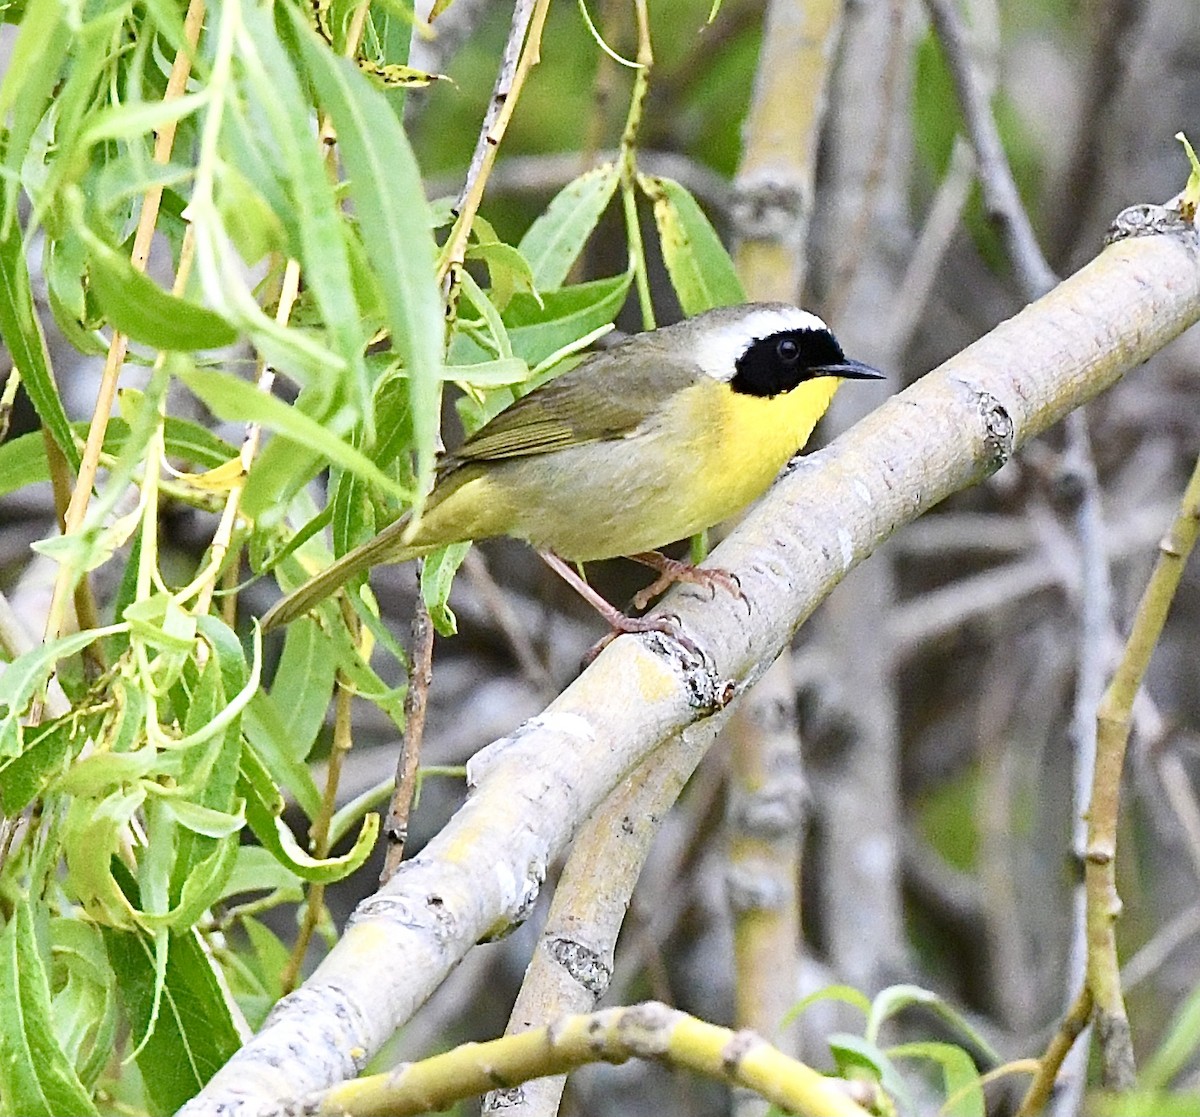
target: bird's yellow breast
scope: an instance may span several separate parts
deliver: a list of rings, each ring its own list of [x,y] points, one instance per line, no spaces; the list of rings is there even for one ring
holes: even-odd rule
[[[792,391],[769,398],[742,394],[715,380],[689,390],[688,410],[680,440],[688,449],[681,457],[680,500],[694,509],[693,519],[704,519],[707,527],[738,513],[759,497],[770,485],[789,458],[805,445],[819,419],[828,407],[840,381],[827,377],[801,384]]]

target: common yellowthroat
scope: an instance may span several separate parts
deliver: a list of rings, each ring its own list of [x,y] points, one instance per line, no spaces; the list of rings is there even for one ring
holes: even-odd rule
[[[403,562],[456,542],[506,535],[529,542],[549,564],[601,612],[616,631],[675,630],[667,618],[627,618],[587,586],[568,564],[628,555],[661,571],[652,593],[677,580],[736,586],[730,575],[664,558],[656,548],[692,535],[734,515],[762,494],[792,455],[804,445],[843,379],[880,379],[881,372],[847,357],[824,322],[813,314],[784,303],[759,303],[714,309],[677,324],[640,334],[596,354],[514,402],[441,461],[435,484],[411,539],[409,518],[401,518],[281,600],[263,618],[264,629],[288,623],[374,564]]]

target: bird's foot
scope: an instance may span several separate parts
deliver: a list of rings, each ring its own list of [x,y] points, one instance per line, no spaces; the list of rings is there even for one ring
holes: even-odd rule
[[[743,601],[749,608],[749,602],[741,588],[740,582],[734,574],[723,569],[698,567],[689,562],[672,559],[657,552],[652,551],[629,555],[631,559],[658,571],[660,575],[651,585],[640,591],[633,597],[633,605],[639,610],[645,609],[650,602],[663,593],[674,583],[681,582],[708,587],[713,597],[718,587]]]
[[[582,577],[563,560],[553,553],[538,551],[543,560],[596,610],[607,622],[611,631],[588,651],[583,658],[582,667],[588,666],[608,644],[621,634],[632,633],[658,632],[672,639],[689,653],[701,660],[705,657],[698,645],[683,633],[679,619],[671,615],[660,615],[648,617],[628,617],[598,594]],[[633,556],[649,565],[659,569],[658,561],[695,572],[689,564],[676,562],[652,552],[649,562],[646,555]],[[707,570],[698,572],[703,575],[721,575],[731,580],[740,596],[740,587],[732,576],[722,571]],[[693,579],[710,585],[714,583],[703,578]],[[667,584],[681,578],[668,579]],[[689,580],[685,574],[682,580]]]
[[[702,661],[705,657],[699,646],[683,632],[678,618],[668,614],[663,614],[650,617],[629,617],[616,612],[613,616],[605,616],[610,625],[610,631],[587,651],[582,660],[582,666],[587,667],[600,653],[606,647],[620,635],[635,633],[658,632],[675,641],[689,653]]]

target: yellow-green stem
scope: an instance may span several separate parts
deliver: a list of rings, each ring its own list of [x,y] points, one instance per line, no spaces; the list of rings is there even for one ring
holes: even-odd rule
[[[1161,632],[1187,560],[1200,534],[1200,464],[1198,460],[1185,491],[1177,517],[1160,544],[1158,559],[1142,596],[1121,660],[1097,710],[1097,755],[1089,808],[1085,869],[1087,958],[1087,984],[1094,1001],[1094,1018],[1101,1051],[1102,1081],[1108,1089],[1128,1089],[1134,1084],[1135,1066],[1121,986],[1114,927],[1121,905],[1116,882],[1116,855],[1121,776],[1131,724],[1133,704]]]
[[[635,0],[638,41],[637,61],[639,65],[631,94],[630,104],[620,144],[620,161],[622,200],[631,260],[644,330],[655,329],[656,323],[649,283],[644,247],[637,210],[636,185],[637,173],[636,146],[649,87],[649,74],[654,62],[650,38],[648,14],[645,0]]]

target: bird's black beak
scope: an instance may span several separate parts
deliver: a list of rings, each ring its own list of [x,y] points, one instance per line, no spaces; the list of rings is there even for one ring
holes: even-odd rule
[[[821,366],[811,370],[811,375],[820,376],[835,376],[845,379],[870,380],[885,379],[886,374],[862,362],[850,359],[839,362]]]

